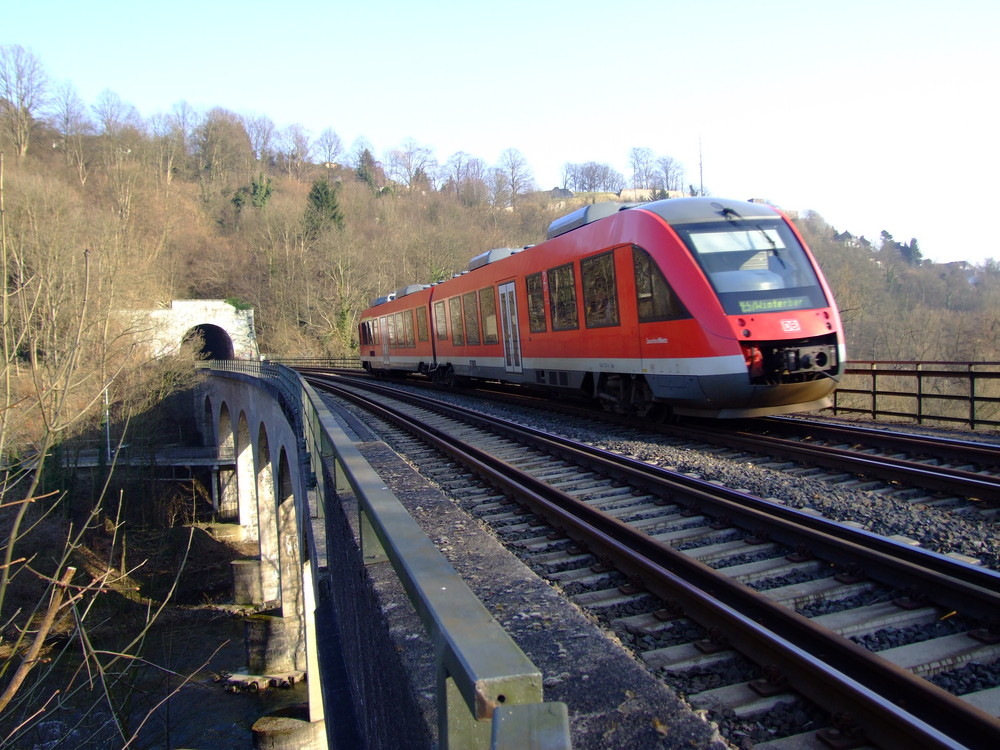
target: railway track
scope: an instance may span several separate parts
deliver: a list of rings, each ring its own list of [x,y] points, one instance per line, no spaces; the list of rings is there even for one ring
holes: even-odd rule
[[[786,507],[779,503],[469,411],[438,404],[429,415],[425,397],[412,400],[395,408],[364,406],[417,437],[393,437],[408,444],[407,451],[429,451],[411,442],[419,438],[490,483],[491,491],[467,487],[463,507],[491,525],[526,562],[615,629],[649,667],[739,735],[753,726],[787,735],[772,726],[792,702],[801,716],[842,718],[817,734],[837,747],[867,742],[877,746],[994,747],[1000,739],[993,691],[961,699],[924,678],[947,674],[955,685],[976,663],[993,664],[1000,658],[994,618],[1000,610],[1000,575]],[[338,387],[338,397],[360,403],[370,400],[355,388]],[[897,642],[887,649],[880,635],[891,629]],[[381,390],[375,401],[399,397]]]
[[[987,519],[1000,517],[1000,444],[919,434],[805,417],[774,417],[723,423],[688,420],[679,425],[654,423],[596,411],[590,406],[579,406],[571,402],[525,396],[522,390],[484,384],[475,390],[475,396],[502,402],[525,404],[591,420],[599,419],[626,429],[633,428],[636,435],[653,433],[668,436],[690,450],[726,450],[726,458],[744,460],[802,477],[808,476],[850,489],[860,489],[898,498],[910,504],[973,512]],[[314,370],[317,375],[330,371]]]

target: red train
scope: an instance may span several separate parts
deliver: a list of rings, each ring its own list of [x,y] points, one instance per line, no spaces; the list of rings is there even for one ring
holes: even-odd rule
[[[825,408],[841,375],[845,357],[841,321],[830,290],[798,231],[781,213],[763,204],[708,198],[680,198],[640,204],[591,204],[553,222],[544,243],[521,249],[495,249],[471,259],[467,271],[437,285],[411,285],[378,300],[361,315],[359,335],[362,365],[372,372],[419,372],[450,385],[467,378],[528,384],[594,397],[610,410],[645,415],[660,407],[666,413],[726,418],[784,413]]]

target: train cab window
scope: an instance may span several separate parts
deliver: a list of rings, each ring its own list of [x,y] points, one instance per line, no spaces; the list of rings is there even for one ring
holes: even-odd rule
[[[587,328],[616,326],[620,324],[617,288],[615,279],[614,256],[613,251],[581,260],[581,278],[583,293],[585,324]]]
[[[436,337],[438,341],[448,341],[448,335],[447,324],[448,322],[444,300],[434,303],[434,313]]]
[[[477,297],[476,291],[472,291],[464,294],[462,298],[466,337],[466,344],[471,345],[476,345],[480,344],[479,315]]]
[[[685,319],[690,318],[690,314],[667,282],[660,268],[646,251],[636,245],[632,249],[639,322],[645,323],[652,322]]]
[[[460,346],[465,344],[465,339],[463,322],[462,297],[455,297],[448,300],[448,306],[452,332],[452,341],[453,345]]]
[[[734,220],[673,227],[696,259],[715,290],[726,313],[733,315],[795,310],[827,306],[827,302],[813,267],[803,247],[787,224],[781,219],[744,221]]]
[[[528,305],[529,329],[531,333],[539,333],[547,331],[545,315],[543,283],[541,272],[526,277],[526,282]]]
[[[497,324],[496,301],[494,290],[491,286],[479,290],[479,296],[480,318],[482,322],[483,336],[483,344],[498,344],[498,329]]]
[[[424,306],[416,309],[416,315],[417,337],[418,341],[423,342],[428,341],[429,335],[427,310]]]
[[[571,263],[549,270],[547,274],[550,304],[550,313],[553,331],[575,329],[579,327],[574,273],[573,264]]]
[[[413,313],[410,309],[403,313],[403,346],[410,348],[415,346],[414,332]]]

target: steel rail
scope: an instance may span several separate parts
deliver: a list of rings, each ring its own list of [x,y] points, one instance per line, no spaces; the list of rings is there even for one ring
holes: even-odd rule
[[[676,433],[690,439],[701,438],[736,448],[766,453],[771,456],[805,461],[809,463],[852,472],[877,476],[881,478],[992,501],[1000,501],[1000,478],[966,470],[947,467],[934,467],[918,461],[866,454],[854,450],[804,443],[800,441],[742,431],[730,431],[720,428],[687,428]]]
[[[887,450],[929,456],[936,459],[975,464],[985,468],[1000,467],[1000,444],[990,444],[986,442],[934,435],[924,435],[852,424],[836,424],[817,418],[768,417],[753,421],[755,425],[760,424],[766,429],[775,429],[783,432],[810,433],[824,439],[835,439],[878,446]]]
[[[909,742],[921,747],[983,747],[1000,744],[1000,721],[951,694],[801,616],[758,593],[719,574],[706,565],[655,540],[595,508],[516,470],[513,466],[459,440],[441,430],[423,425],[400,411],[376,404],[350,391],[337,388],[338,394],[419,436],[504,491],[530,504],[534,511],[597,554],[608,557],[626,574],[640,577],[647,589],[667,601],[676,601],[696,619],[709,620],[723,631],[728,642],[765,667],[773,664],[795,689],[822,705],[835,704],[852,716],[872,741],[895,748]]]

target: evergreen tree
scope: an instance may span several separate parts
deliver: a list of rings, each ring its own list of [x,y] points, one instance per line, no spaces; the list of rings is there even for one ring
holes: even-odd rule
[[[376,183],[376,162],[370,150],[366,148],[363,150],[358,159],[358,163],[355,172],[359,180],[368,185],[371,189],[375,190],[377,186]]]
[[[919,266],[922,261],[922,255],[916,238],[911,238],[909,244],[904,244],[899,246],[899,250],[908,264],[912,266]]]
[[[313,184],[308,196],[305,217],[306,232],[310,237],[314,238],[327,229],[331,227],[342,229],[344,225],[344,218],[339,206],[337,186],[324,179],[318,179]]]

